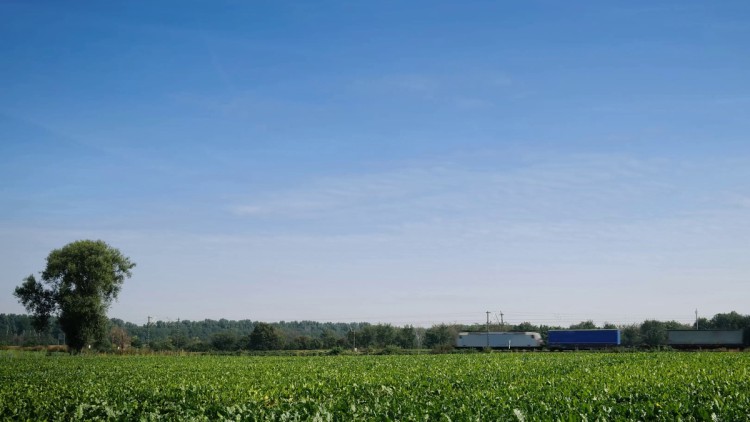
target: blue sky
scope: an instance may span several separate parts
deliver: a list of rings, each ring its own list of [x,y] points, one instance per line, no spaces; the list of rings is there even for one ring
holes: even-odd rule
[[[743,2],[678,1],[608,2],[172,2],[78,3],[6,1],[0,4],[0,291],[0,312],[23,312],[10,292],[28,274],[42,270],[48,251],[81,238],[104,239],[139,264],[109,315],[140,323],[149,315],[162,319],[244,318],[269,321],[303,319],[429,324],[439,322],[481,322],[487,310],[504,313],[507,320],[566,324],[588,318],[626,323],[653,317],[689,321],[695,308],[705,315],[733,310],[748,314],[750,222],[750,4]]]

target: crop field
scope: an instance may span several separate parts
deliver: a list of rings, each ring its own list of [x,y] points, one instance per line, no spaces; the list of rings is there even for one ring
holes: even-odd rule
[[[0,420],[307,420],[330,421],[357,420],[485,421],[496,420],[750,420],[750,353],[513,353],[442,355],[286,357],[208,356],[48,356],[40,353],[8,352],[0,355]]]

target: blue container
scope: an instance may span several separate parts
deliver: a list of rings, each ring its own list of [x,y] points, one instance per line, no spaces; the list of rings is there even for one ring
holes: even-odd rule
[[[616,329],[593,329],[589,330],[552,330],[548,332],[548,337],[547,344],[549,348],[564,348],[568,349],[577,348],[596,348],[611,347],[620,345],[620,331]]]

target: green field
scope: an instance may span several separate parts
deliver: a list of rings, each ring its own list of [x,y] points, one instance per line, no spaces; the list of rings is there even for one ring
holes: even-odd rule
[[[0,415],[3,420],[219,420],[475,420],[719,420],[734,421],[750,419],[750,353],[515,353],[389,356],[275,357],[219,356],[46,356],[41,353],[5,352],[0,357]]]

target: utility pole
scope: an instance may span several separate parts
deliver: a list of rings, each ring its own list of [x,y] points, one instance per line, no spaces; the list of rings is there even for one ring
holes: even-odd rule
[[[349,328],[349,330],[352,334],[353,338],[353,351],[355,352],[357,351],[356,344],[356,331],[354,328],[355,324],[353,322]]]
[[[150,342],[150,328],[151,316],[148,316],[147,319],[147,329],[146,346],[147,344],[147,347]]]
[[[490,334],[489,328],[490,318],[490,311],[486,311],[486,336],[486,346],[489,350],[490,346],[490,338],[489,340]]]
[[[698,309],[696,308],[695,312],[695,316],[696,324],[695,322],[696,328],[696,330],[699,330],[699,324],[698,313]]]
[[[504,315],[502,311],[500,311],[501,325],[501,330],[504,330],[504,322],[503,317]]]

